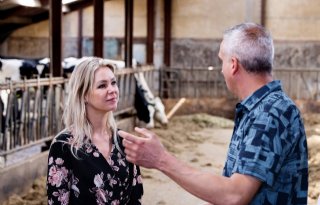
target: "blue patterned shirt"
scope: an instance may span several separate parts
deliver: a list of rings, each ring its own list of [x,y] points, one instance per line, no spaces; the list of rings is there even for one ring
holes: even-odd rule
[[[280,81],[272,81],[256,91],[236,106],[235,126],[229,148],[227,158],[224,169],[223,175],[229,177],[234,173],[236,173],[253,176],[262,182],[262,185],[250,203],[256,205],[280,205],[307,204],[308,180],[308,157],[306,137],[303,123],[298,109],[291,99],[282,90]]]

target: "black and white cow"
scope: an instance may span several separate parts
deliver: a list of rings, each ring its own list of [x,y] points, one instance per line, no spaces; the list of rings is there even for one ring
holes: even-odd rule
[[[7,77],[8,78],[9,78],[13,81],[19,81],[24,78],[29,79],[33,77],[34,76],[39,74],[39,70],[38,72],[37,67],[38,64],[36,60],[32,60],[14,59],[0,59],[0,82],[5,82]]]
[[[137,110],[137,115],[138,119],[146,123],[146,127],[149,128],[154,128],[155,126],[155,120],[160,122],[162,125],[167,126],[168,122],[168,119],[165,112],[165,107],[159,97],[155,97],[151,91],[146,81],[142,72],[138,72],[140,73],[135,73],[136,85],[135,101],[134,105],[136,110]]]
[[[0,83],[6,83],[8,79],[13,82],[20,81],[24,79],[30,79],[38,76],[42,77],[46,77],[49,72],[49,67],[47,63],[43,63],[41,59],[25,59],[13,57],[8,57],[1,56],[0,61]],[[0,90],[0,101],[2,113],[2,120],[6,115],[10,90]],[[21,91],[17,91],[18,97],[22,95]],[[19,101],[21,99],[18,99],[18,103]]]

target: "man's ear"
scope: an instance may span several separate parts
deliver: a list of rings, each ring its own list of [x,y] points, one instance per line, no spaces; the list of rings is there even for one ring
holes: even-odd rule
[[[231,59],[232,67],[232,74],[236,74],[239,70],[239,63],[237,58],[236,57],[232,57]]]

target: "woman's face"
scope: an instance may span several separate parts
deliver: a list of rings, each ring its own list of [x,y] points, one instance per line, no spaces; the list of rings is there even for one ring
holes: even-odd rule
[[[116,79],[114,74],[109,67],[99,67],[95,72],[94,76],[93,89],[89,91],[86,97],[86,102],[87,110],[91,110],[100,111],[105,113],[111,111],[115,111],[117,107],[118,99],[119,95],[119,91]]]

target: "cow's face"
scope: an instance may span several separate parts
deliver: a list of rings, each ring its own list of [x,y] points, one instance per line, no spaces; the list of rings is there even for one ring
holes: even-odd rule
[[[95,71],[93,84],[93,88],[89,90],[88,94],[86,96],[86,107],[88,112],[93,111],[98,111],[107,112],[116,110],[119,97],[119,91],[114,73],[112,72],[110,68],[106,67],[100,67]]]

